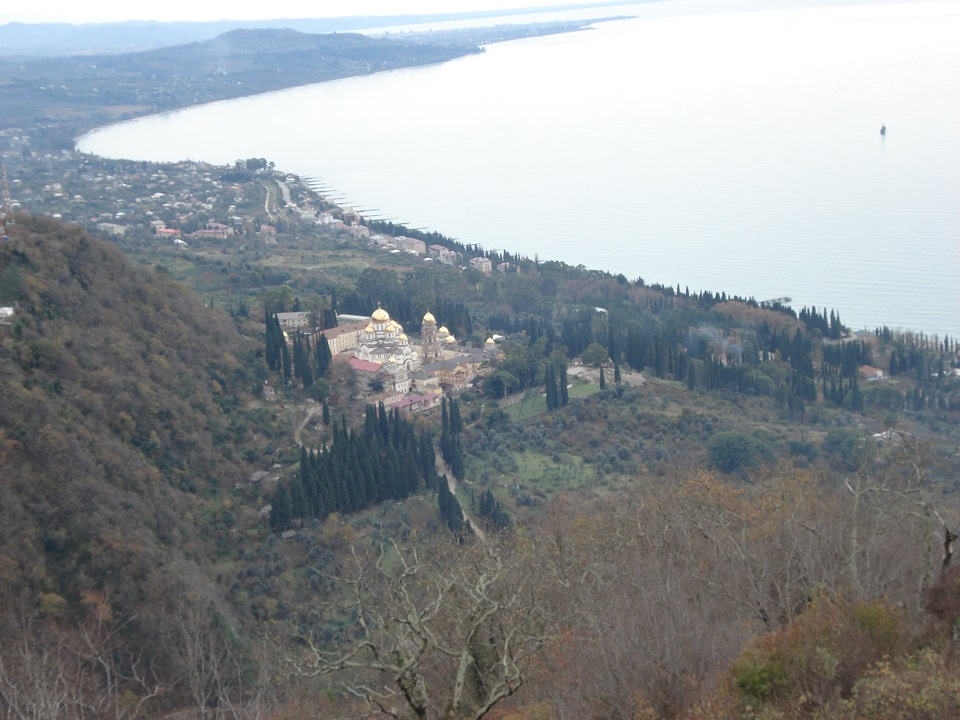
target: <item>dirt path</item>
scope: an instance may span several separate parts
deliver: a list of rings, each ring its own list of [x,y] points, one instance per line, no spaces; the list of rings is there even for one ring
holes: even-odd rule
[[[456,495],[457,482],[450,469],[438,452],[436,455],[436,468],[439,477],[446,477],[449,490],[452,494]],[[477,522],[472,521],[463,508],[463,504],[461,501],[461,509],[464,522],[469,524],[473,531],[482,542],[486,542],[486,537],[484,532]]]
[[[294,441],[299,446],[303,445],[301,438],[303,430],[312,418],[322,411],[322,405],[316,401],[310,400],[305,403],[306,415],[303,419],[297,426],[293,434]]]

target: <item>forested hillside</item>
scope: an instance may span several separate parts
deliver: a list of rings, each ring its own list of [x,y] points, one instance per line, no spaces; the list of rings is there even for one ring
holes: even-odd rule
[[[184,250],[137,238],[122,241],[145,263],[133,265],[116,248],[71,225],[20,214],[0,250],[0,305],[13,308],[0,338],[0,718],[158,718],[177,713],[234,720],[307,717],[684,719],[947,718],[960,711],[953,630],[960,615],[953,548],[960,516],[955,497],[960,389],[956,341],[881,330],[852,336],[832,310],[773,307],[709,292],[690,293],[596,271],[508,256],[515,271],[484,276],[473,268],[427,267],[347,237],[303,227],[271,244],[225,239]],[[296,308],[363,313],[382,300],[413,332],[427,308],[469,343],[482,344],[495,331],[502,356],[434,415],[404,417],[377,404],[341,361],[312,364],[297,338],[300,362],[276,362],[281,337],[269,312]],[[203,303],[170,273],[192,279],[221,309]],[[865,378],[872,365],[886,368],[883,382]],[[266,380],[277,400],[263,399]]]
[[[251,422],[247,405],[259,381],[252,345],[227,318],[200,305],[187,290],[160,272],[130,264],[116,249],[76,228],[42,219],[22,219],[0,248],[0,303],[16,308],[10,324],[0,325],[0,561],[3,633],[32,616],[65,620],[80,617],[90,597],[100,597],[119,618],[141,617],[189,590],[217,599],[218,595],[208,571],[211,555],[205,536],[204,497],[215,496],[250,473],[240,450],[258,445],[253,435],[271,432]]]

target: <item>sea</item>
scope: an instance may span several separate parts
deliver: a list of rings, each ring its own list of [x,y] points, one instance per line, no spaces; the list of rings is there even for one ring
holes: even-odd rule
[[[196,160],[228,165],[241,158],[266,157],[279,169],[311,179],[330,199],[374,217],[442,233],[466,243],[623,274],[631,279],[765,300],[788,297],[790,306],[834,309],[852,329],[899,328],[956,338],[960,331],[960,0],[925,2],[762,0],[664,0],[531,16],[532,20],[629,16],[578,32],[488,45],[485,52],[438,65],[385,72],[184,109],[101,128],[78,139],[78,149],[103,156],[154,161]]]

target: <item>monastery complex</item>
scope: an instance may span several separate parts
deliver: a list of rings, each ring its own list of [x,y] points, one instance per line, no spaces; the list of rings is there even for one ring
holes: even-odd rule
[[[340,324],[334,328],[306,332],[315,344],[325,337],[335,362],[346,362],[357,376],[372,402],[382,401],[386,407],[395,407],[406,413],[426,411],[439,405],[442,393],[457,393],[468,387],[478,375],[484,375],[501,353],[491,338],[480,348],[461,346],[445,326],[439,326],[433,314],[428,311],[423,318],[419,343],[411,339],[398,322],[392,319],[386,310],[378,306],[370,317],[338,316]],[[286,332],[293,330],[304,333],[309,322],[308,313],[277,313],[278,320]]]

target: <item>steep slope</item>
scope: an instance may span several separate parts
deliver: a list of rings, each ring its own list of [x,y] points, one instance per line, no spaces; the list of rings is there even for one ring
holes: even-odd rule
[[[69,615],[84,593],[102,593],[126,613],[169,595],[169,590],[204,584],[198,571],[210,557],[193,520],[206,500],[247,472],[234,450],[249,437],[249,426],[238,420],[248,402],[247,392],[257,384],[253,346],[227,319],[202,306],[189,291],[156,271],[131,265],[116,249],[74,228],[43,219],[28,219],[11,229],[10,241],[0,246],[0,305],[16,307],[11,324],[0,326],[0,600],[4,607]]]

